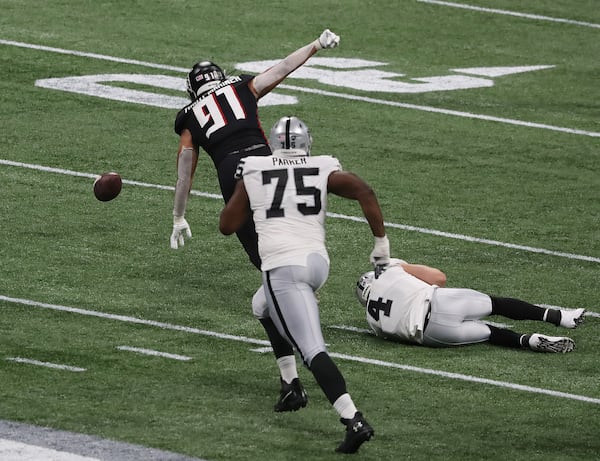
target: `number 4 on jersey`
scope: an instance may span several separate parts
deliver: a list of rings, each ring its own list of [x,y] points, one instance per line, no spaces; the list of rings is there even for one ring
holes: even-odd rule
[[[381,311],[387,317],[391,316],[390,315],[392,304],[392,300],[385,300],[384,302],[381,297],[376,300],[370,299],[368,303],[367,308],[368,313],[374,320],[379,321]]]

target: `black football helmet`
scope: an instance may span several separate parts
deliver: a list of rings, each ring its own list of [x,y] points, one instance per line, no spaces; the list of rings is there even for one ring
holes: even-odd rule
[[[222,69],[211,61],[202,61],[195,64],[192,69],[188,74],[186,85],[186,90],[192,101],[193,101],[201,97],[213,88],[220,82],[226,79],[225,74]]]

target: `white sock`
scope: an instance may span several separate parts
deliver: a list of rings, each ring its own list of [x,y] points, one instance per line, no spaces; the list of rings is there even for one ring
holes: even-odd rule
[[[531,335],[523,334],[522,334],[519,339],[519,342],[522,347],[530,347],[530,343],[529,342]]]
[[[298,377],[295,355],[289,355],[287,356],[283,356],[277,359],[277,363],[279,368],[282,379],[288,384],[292,382],[292,380]]]
[[[357,409],[354,404],[349,394],[345,393],[336,400],[333,405],[336,410],[341,418],[348,419],[352,419],[357,411]]]

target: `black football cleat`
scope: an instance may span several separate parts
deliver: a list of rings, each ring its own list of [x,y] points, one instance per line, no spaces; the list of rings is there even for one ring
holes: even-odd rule
[[[346,433],[345,438],[336,449],[336,452],[343,453],[356,453],[363,443],[371,439],[374,435],[374,429],[369,424],[363,416],[361,412],[356,412],[352,419],[348,419],[340,418],[340,422],[346,426]]]
[[[291,383],[287,383],[282,379],[280,377],[281,387],[280,396],[274,407],[274,412],[283,412],[296,411],[301,408],[306,407],[308,400],[307,394],[298,378],[294,378]]]

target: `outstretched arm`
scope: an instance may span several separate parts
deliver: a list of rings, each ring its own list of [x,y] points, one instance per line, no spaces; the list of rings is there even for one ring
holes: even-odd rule
[[[253,90],[258,100],[272,90],[292,72],[302,65],[313,55],[319,50],[325,48],[335,48],[339,43],[339,36],[326,29],[319,38],[292,53],[280,62],[255,77],[252,81],[250,86]]]
[[[239,179],[236,184],[233,195],[221,211],[219,227],[221,233],[225,235],[229,235],[237,231],[250,217],[251,212],[250,208],[249,199],[243,180]]]
[[[328,192],[331,192],[342,197],[358,201],[365,217],[375,238],[375,244],[370,256],[370,262],[375,265],[376,278],[389,263],[390,257],[390,248],[389,241],[386,235],[385,230],[382,212],[375,194],[372,188],[363,180],[352,172],[335,171],[330,174],[328,181]]]
[[[363,180],[354,173],[343,171],[333,171],[328,178],[328,191],[342,197],[358,201],[370,227],[372,232],[375,237],[383,237],[386,235],[384,225],[382,212],[375,194],[372,188]]]

